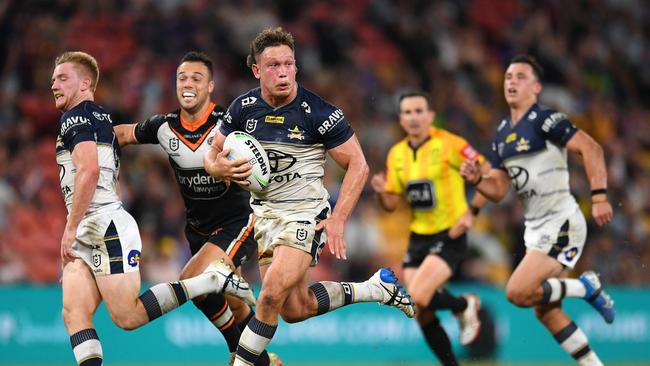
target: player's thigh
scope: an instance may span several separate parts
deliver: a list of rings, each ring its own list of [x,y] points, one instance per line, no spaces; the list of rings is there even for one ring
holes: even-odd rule
[[[404,282],[407,288],[408,288],[414,276],[417,271],[417,267],[405,267],[407,268],[403,268],[403,274]]]
[[[423,235],[412,233],[409,240],[409,247],[403,261],[404,268],[410,270],[407,286],[414,301],[426,307],[436,289],[450,278],[454,269],[466,255],[467,249],[467,243],[465,234],[452,240],[448,234],[448,230],[430,235]]]
[[[202,273],[209,264],[220,259],[224,259],[229,265],[233,266],[233,263],[231,259],[220,247],[212,243],[206,242],[197,253],[193,255],[184,267],[181,273],[180,280],[196,276]]]
[[[206,266],[213,261],[220,259],[224,259],[227,263],[235,268],[239,267],[255,255],[257,251],[257,244],[253,238],[255,219],[253,214],[236,216],[228,223],[218,228],[208,235],[198,233],[194,228],[189,225],[186,226],[185,232],[189,243],[193,258],[183,271],[183,278],[189,277],[188,274],[195,275],[201,273]]]
[[[541,284],[547,278],[562,276],[565,268],[556,260],[548,256],[547,254],[537,250],[528,250],[522,260],[513,273],[508,282],[506,288],[506,293],[523,293],[535,291]]]
[[[318,309],[318,303],[315,297],[309,288],[310,276],[310,268],[306,268],[305,272],[298,282],[288,290],[288,295],[281,310],[281,314],[286,322],[293,322],[303,320],[316,314]]]
[[[108,311],[113,320],[123,319],[132,315],[136,315],[138,304],[138,300],[140,293],[141,279],[138,270],[133,272],[96,277],[97,286]]]
[[[312,261],[312,258],[309,253],[289,246],[279,245],[275,247],[273,255],[273,261],[267,268],[263,279],[261,296],[266,295],[277,301],[282,301],[280,305],[284,303],[288,295],[302,281],[305,281],[305,277]]]
[[[436,255],[428,255],[422,263],[417,269],[410,282],[408,289],[415,302],[422,306],[426,306],[431,299],[435,291],[445,283],[452,276],[452,270],[446,261],[442,258]]]
[[[287,302],[292,301],[299,303],[295,305],[305,305],[309,296],[309,291],[311,267],[307,267],[302,275],[294,285],[289,288],[289,294],[287,298]],[[300,301],[293,301],[298,300]]]
[[[84,329],[92,328],[92,318],[101,300],[100,293],[95,282],[95,278],[87,264],[80,259],[76,259],[64,266],[62,277],[62,292],[63,314],[64,323],[70,335]]]

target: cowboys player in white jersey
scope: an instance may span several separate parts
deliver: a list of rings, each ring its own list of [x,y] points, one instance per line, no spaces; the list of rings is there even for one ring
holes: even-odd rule
[[[256,216],[255,235],[260,255],[260,268],[263,281],[257,307],[257,313],[242,333],[234,365],[252,365],[271,340],[277,327],[279,314],[288,322],[297,322],[357,302],[377,301],[400,308],[409,318],[414,316],[413,306],[405,291],[397,285],[397,280],[389,269],[381,269],[368,281],[358,283],[325,281],[309,285],[309,267],[315,265],[326,238],[332,254],[345,259],[346,251],[343,236],[344,226],[360,194],[368,175],[368,168],[359,143],[342,111],[296,83],[296,70],[293,36],[280,28],[264,30],[253,40],[247,62],[256,78],[260,80],[260,86],[238,97],[230,106],[210,151],[205,156],[205,168],[211,175],[245,185],[251,168],[245,159],[227,161],[228,150],[222,150],[226,135],[237,130],[246,131],[259,140],[267,152],[271,163],[271,184],[260,193],[253,193],[251,203]],[[329,195],[323,184],[324,167],[326,152],[346,171],[335,208],[330,214]]]
[[[587,232],[585,219],[570,191],[566,150],[581,155],[592,191],[592,215],[597,224],[603,226],[612,220],[612,208],[607,199],[607,174],[603,150],[589,135],[575,127],[565,114],[536,104],[542,88],[541,79],[543,71],[535,59],[527,55],[520,55],[512,59],[505,73],[504,92],[511,114],[500,122],[493,145],[492,168],[487,175],[481,175],[476,161],[466,160],[461,167],[461,175],[484,195],[495,202],[500,200],[507,194],[510,182],[524,206],[526,228],[524,238],[527,249],[525,256],[512,275],[506,287],[506,294],[509,301],[520,307],[534,307],[537,318],[553,335],[562,348],[582,366],[603,365],[594,351],[590,349],[586,335],[561,308],[561,300],[567,296],[586,299],[603,317],[608,324],[614,321],[613,300],[604,292],[597,275],[591,271],[585,272],[577,279],[567,279],[567,272],[574,267],[582,252]]]
[[[241,298],[253,304],[255,300],[249,286],[226,266],[219,263],[212,264],[194,277],[180,281],[155,285],[140,296],[140,282],[139,265],[142,245],[136,222],[122,206],[119,195],[118,182],[120,149],[113,130],[111,115],[94,102],[94,93],[98,82],[99,70],[96,60],[89,54],[81,52],[65,52],[56,59],[51,88],[57,109],[63,112],[60,129],[56,144],[56,159],[60,169],[60,183],[68,213],[66,226],[61,241],[63,309],[62,314],[77,363],[82,366],[101,366],[103,362],[103,351],[91,319],[102,299],[114,323],[123,329],[132,330],[176,308],[194,297],[214,292],[225,292]]]
[[[253,238],[253,227],[255,219],[249,204],[250,194],[235,184],[230,185],[207,174],[203,167],[203,156],[222,121],[225,110],[211,101],[210,96],[214,89],[213,68],[212,60],[203,52],[190,51],[182,57],[176,71],[176,96],[181,107],[169,113],[156,115],[136,124],[122,124],[114,127],[120,146],[131,144],[158,144],[167,153],[186,207],[186,222],[185,233],[193,256],[183,269],[180,278],[185,279],[200,273],[212,262],[222,259],[229,265],[237,268],[256,253],[257,246]],[[233,359],[242,329],[254,315],[252,309],[237,298],[229,297],[227,303],[224,295],[214,293],[192,300],[195,304],[222,334]],[[281,365],[277,355],[264,352],[255,364],[259,366]]]

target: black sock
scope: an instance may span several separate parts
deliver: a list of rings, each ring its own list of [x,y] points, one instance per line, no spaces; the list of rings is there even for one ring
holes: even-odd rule
[[[444,366],[457,366],[458,362],[452,350],[450,341],[443,327],[441,326],[438,318],[434,318],[434,320],[424,326],[420,325],[422,331],[426,341],[433,352]]]
[[[439,288],[434,294],[430,303],[427,309],[435,311],[438,310],[449,309],[453,312],[461,312],[467,308],[467,302],[465,298],[461,296],[455,296],[450,293],[446,288]]]
[[[257,360],[254,365],[257,366],[268,366],[270,363],[270,359],[266,350],[264,350],[259,356]],[[246,327],[249,322],[255,315],[255,313],[251,306],[250,308],[249,306],[249,313],[247,317],[242,321],[238,323],[238,328],[239,326],[240,331],[243,331]]]
[[[230,352],[235,352],[238,344],[241,333],[239,328],[235,323],[234,317],[229,307],[228,306],[224,295],[213,293],[206,296],[204,300],[200,302],[194,302],[195,306],[201,310],[204,314],[222,334],[227,343]]]

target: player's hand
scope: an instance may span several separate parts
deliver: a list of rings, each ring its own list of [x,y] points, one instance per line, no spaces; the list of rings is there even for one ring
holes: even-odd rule
[[[476,159],[465,159],[461,165],[459,170],[461,175],[468,183],[473,184],[479,180],[481,174],[479,161]]]
[[[373,175],[370,182],[373,189],[376,193],[381,193],[385,192],[386,179],[386,175],[383,171],[381,172]]]
[[[610,223],[613,217],[613,209],[608,201],[601,201],[603,202],[592,203],[592,215],[597,224],[600,226]]]
[[[231,181],[238,184],[246,186],[250,184],[246,179],[252,172],[252,166],[248,163],[248,159],[242,158],[234,160],[227,159],[230,149],[225,149],[219,153],[215,147],[211,147],[204,156],[204,168],[208,174],[225,181]]]
[[[346,254],[346,243],[343,236],[345,221],[337,216],[333,215],[328,218],[318,223],[315,227],[316,231],[324,230],[327,237],[327,244],[331,254],[335,255],[337,259],[347,259]]]
[[[474,216],[469,209],[467,210],[450,229],[448,233],[450,239],[455,239],[463,235],[473,225],[474,221]]]
[[[74,254],[72,250],[72,245],[76,237],[76,228],[73,228],[66,225],[61,242],[61,247],[60,251],[62,262],[62,266],[64,266],[69,262],[77,258]]]

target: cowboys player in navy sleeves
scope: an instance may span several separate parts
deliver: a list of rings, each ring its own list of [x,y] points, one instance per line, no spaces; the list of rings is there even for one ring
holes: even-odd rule
[[[597,275],[591,271],[584,272],[578,279],[567,279],[567,272],[573,268],[582,253],[587,231],[585,219],[570,191],[566,150],[581,155],[592,191],[592,215],[597,224],[601,226],[611,222],[613,210],[606,197],[607,174],[603,150],[589,135],[575,127],[565,114],[536,104],[541,88],[542,69],[532,56],[520,55],[512,59],[505,73],[504,92],[511,114],[500,122],[493,145],[492,168],[487,175],[481,175],[476,161],[466,159],[461,168],[462,175],[484,195],[494,201],[500,201],[507,193],[511,183],[524,207],[526,254],[508,281],[506,294],[509,301],[520,307],[534,307],[537,318],[553,335],[562,348],[582,366],[603,365],[594,351],[590,349],[586,335],[561,308],[561,300],[566,297],[585,298],[610,324],[614,319],[613,301],[604,291]]]
[[[343,238],[344,225],[357,201],[368,175],[368,168],[358,140],[342,111],[296,83],[297,66],[295,61],[293,36],[280,28],[264,30],[253,40],[247,62],[261,86],[242,95],[233,101],[205,159],[206,170],[214,176],[244,185],[251,168],[245,159],[227,161],[228,150],[222,150],[225,136],[234,131],[244,131],[254,136],[267,151],[271,167],[270,184],[260,193],[252,193],[251,204],[256,216],[255,233],[260,259],[260,269],[263,281],[257,304],[257,313],[242,333],[234,365],[252,365],[271,340],[277,327],[279,314],[288,322],[297,322],[357,302],[377,301],[397,307],[410,317],[414,315],[413,306],[405,291],[398,286],[396,278],[389,269],[380,269],[370,280],[360,283],[323,281],[309,286],[309,267],[316,265],[320,252],[326,241],[337,258],[346,258],[345,242]],[[329,195],[323,184],[324,166],[327,152],[346,172],[333,213],[328,202]]]
[[[257,246],[253,238],[253,227],[255,219],[249,204],[250,194],[238,186],[210,176],[203,167],[203,157],[222,122],[225,110],[211,101],[210,94],[214,91],[213,63],[205,53],[192,51],[183,56],[176,71],[176,95],[181,108],[166,114],[155,115],[140,123],[115,126],[115,131],[121,146],[129,144],[158,144],[167,153],[186,207],[186,222],[185,233],[193,256],[182,271],[181,280],[202,272],[210,263],[222,259],[230,266],[237,268],[256,253]],[[221,332],[233,357],[241,334],[239,327],[243,328],[254,315],[252,309],[237,298],[229,297],[227,303],[224,295],[215,293],[194,299],[194,303]],[[280,364],[276,355],[271,354],[271,361],[265,351],[255,365]]]
[[[155,285],[140,296],[140,280],[139,265],[142,245],[137,224],[131,215],[125,211],[120,200],[118,184],[120,149],[112,127],[112,116],[94,101],[94,93],[98,82],[99,70],[96,60],[89,54],[81,52],[65,52],[56,59],[51,88],[57,109],[63,112],[59,134],[56,143],[56,160],[60,170],[60,183],[68,213],[67,221],[61,242],[63,307],[62,314],[77,363],[82,366],[101,366],[103,362],[103,351],[92,321],[100,301],[104,302],[113,322],[119,327],[129,330],[139,327],[176,308],[192,298],[214,292],[226,292],[254,303],[254,297],[247,284],[224,265],[212,264],[196,276],[176,282]]]

